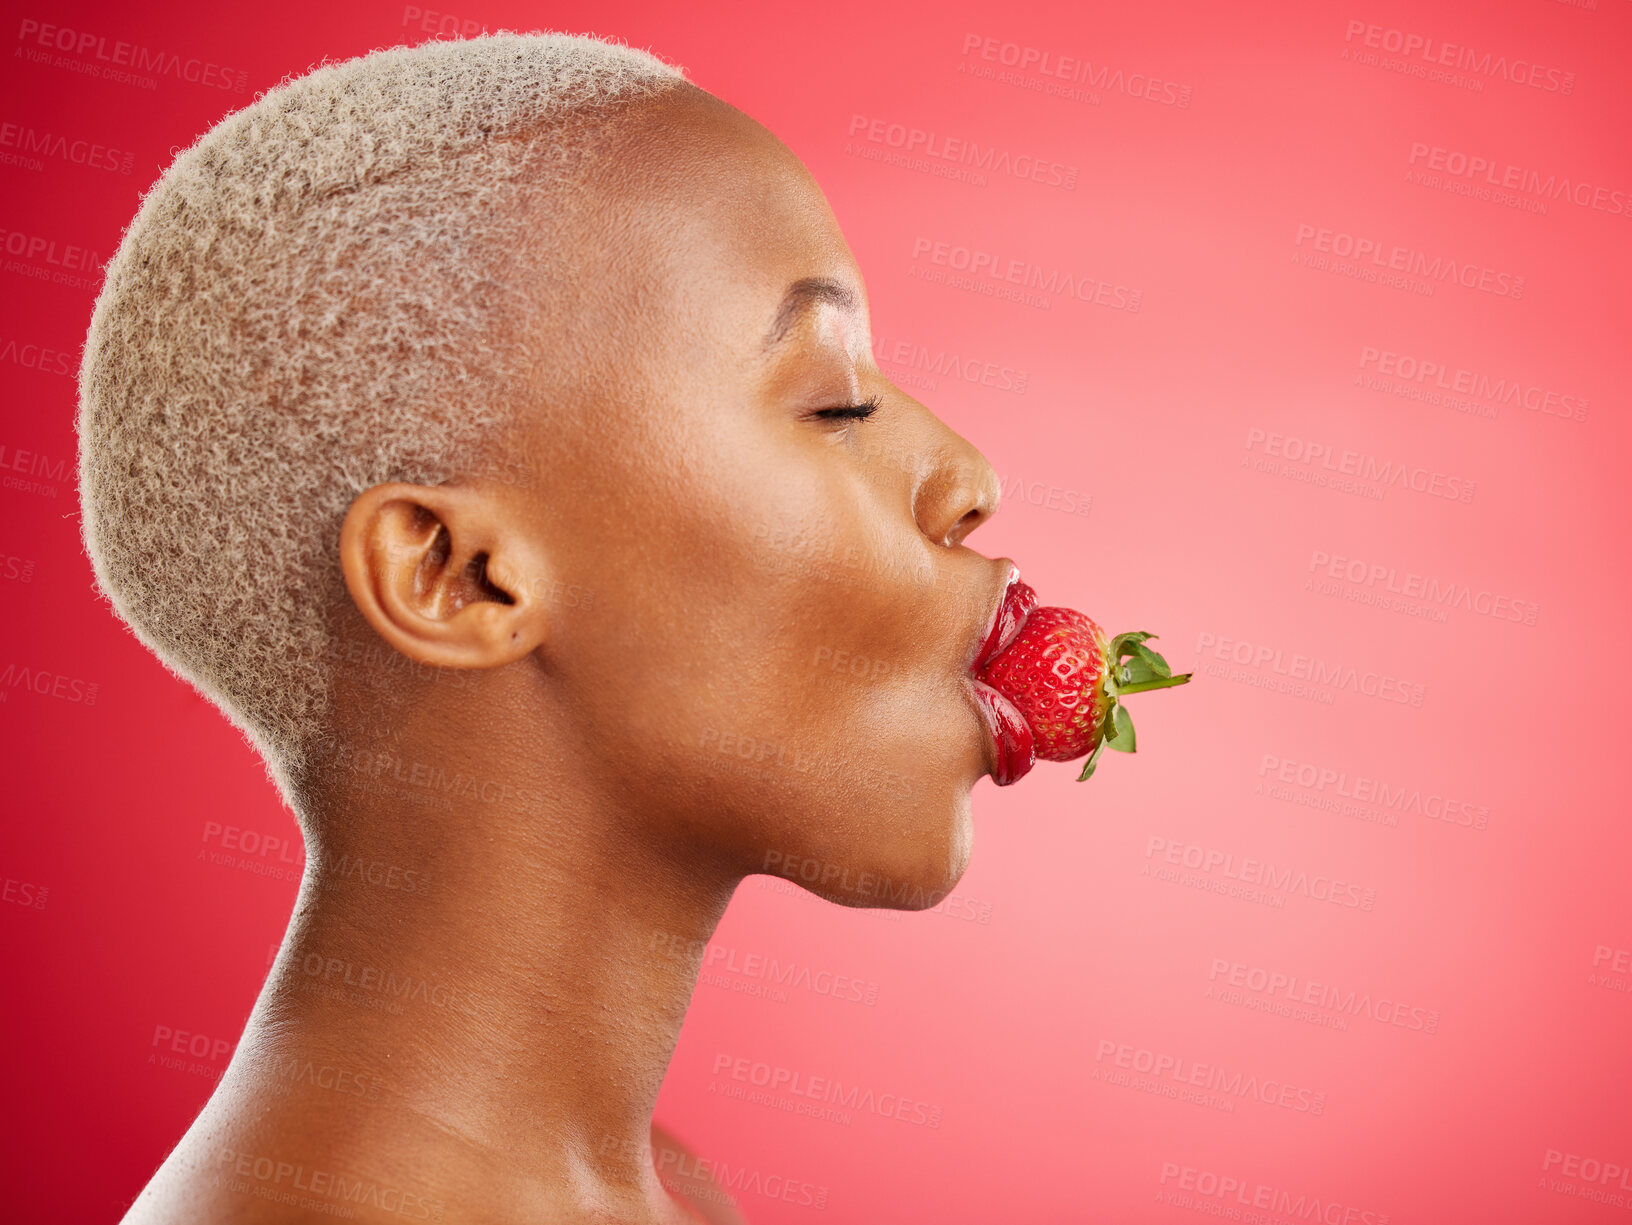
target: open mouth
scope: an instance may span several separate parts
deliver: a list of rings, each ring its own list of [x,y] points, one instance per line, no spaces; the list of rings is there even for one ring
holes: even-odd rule
[[[1024,776],[1035,764],[1033,734],[1021,711],[997,689],[978,679],[978,673],[1016,640],[1036,603],[1035,593],[1020,581],[1018,568],[1011,561],[1008,579],[971,669],[971,676],[976,698],[996,748],[991,776],[998,786],[1007,786]]]

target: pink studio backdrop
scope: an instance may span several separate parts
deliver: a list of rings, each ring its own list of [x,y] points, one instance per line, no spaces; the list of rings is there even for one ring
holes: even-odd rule
[[[984,451],[1004,480],[1004,509],[970,546],[1015,558],[1046,601],[1087,609],[1111,630],[1150,629],[1191,686],[1135,701],[1142,751],[1108,761],[1090,785],[1046,762],[1014,789],[977,786],[974,864],[952,898],[922,915],[843,911],[757,876],[732,901],[664,1087],[659,1116],[711,1160],[753,1222],[1594,1222],[1632,1219],[1632,837],[1610,764],[1625,752],[1629,273],[1632,269],[1632,3],[1161,5],[736,5],[459,3],[459,11],[304,0],[270,7],[180,3],[148,18],[123,5],[10,5],[1,113],[3,642],[0,715],[7,751],[3,888],[6,1216],[25,1222],[114,1220],[178,1138],[224,1067],[288,918],[301,862],[295,827],[229,724],[147,655],[94,598],[77,537],[73,424],[78,359],[103,262],[170,153],[289,73],[380,46],[499,27],[607,33],[656,50],[778,133],[824,185],[867,279],[883,368]],[[801,1097],[813,1077],[860,1087],[848,1109]],[[160,68],[132,72],[126,43]]]

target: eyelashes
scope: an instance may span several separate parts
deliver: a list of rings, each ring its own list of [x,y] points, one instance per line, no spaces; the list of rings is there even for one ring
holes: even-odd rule
[[[846,419],[864,420],[877,411],[881,403],[880,397],[876,393],[862,403],[818,410],[812,414],[815,418],[827,420]]]

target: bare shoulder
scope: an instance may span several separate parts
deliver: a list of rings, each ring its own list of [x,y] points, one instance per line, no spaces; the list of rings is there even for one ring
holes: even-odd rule
[[[654,1162],[661,1181],[667,1190],[679,1197],[682,1204],[701,1220],[713,1225],[748,1225],[730,1196],[713,1178],[711,1161],[701,1158],[671,1133],[654,1121],[651,1132]]]

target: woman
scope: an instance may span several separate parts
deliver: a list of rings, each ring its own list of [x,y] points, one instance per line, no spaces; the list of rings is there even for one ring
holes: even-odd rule
[[[822,194],[803,165],[766,129],[648,54],[593,38],[504,34],[374,53],[285,82],[183,151],[146,197],[106,274],[81,367],[81,471],[86,548],[113,607],[169,667],[216,701],[259,749],[306,836],[306,874],[283,946],[221,1085],[127,1215],[129,1223],[299,1220],[621,1221],[737,1220],[710,1195],[658,1175],[675,1153],[651,1116],[708,940],[743,876],[779,870],[840,905],[932,906],[955,885],[971,857],[970,790],[1001,754],[970,673],[1016,572],[964,544],[997,507],[999,483],[983,456],[877,370],[862,277]],[[870,662],[854,684],[816,683],[840,651]]]

